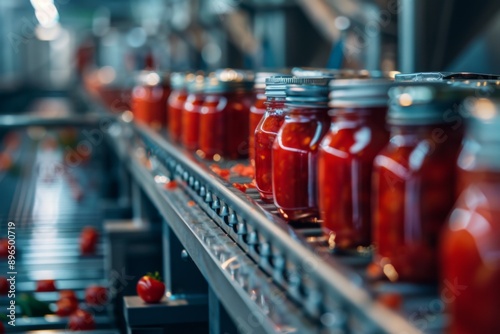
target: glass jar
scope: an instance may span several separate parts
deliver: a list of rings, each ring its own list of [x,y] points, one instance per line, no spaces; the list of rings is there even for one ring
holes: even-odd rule
[[[284,108],[285,104],[285,92],[286,84],[293,84],[293,77],[289,76],[275,76],[266,79],[266,83],[265,94],[267,102],[265,103],[266,111],[261,120],[258,124],[255,130],[255,179],[256,187],[260,194],[262,199],[266,201],[273,201],[272,175],[272,150],[273,144],[279,130],[283,123],[285,116]]]
[[[274,202],[282,216],[288,220],[299,221],[316,221],[318,217],[317,196],[317,155],[319,144],[331,124],[328,114],[328,79],[322,78],[308,78],[300,80],[300,84],[289,85],[286,89],[286,116],[284,122],[279,131],[273,145],[272,160],[272,178]]]
[[[373,162],[374,158],[387,143],[389,139],[389,133],[386,126],[386,117],[388,105],[388,91],[394,80],[384,79],[342,79],[330,81],[330,114],[332,123],[329,131],[320,144],[318,159],[318,186],[320,215],[323,222],[322,227],[331,248],[342,249],[354,249],[360,246],[371,246],[371,196],[372,192],[371,181]]]
[[[475,156],[480,149],[481,146],[474,137],[472,131],[468,131],[464,139],[462,149],[459,156],[457,164],[458,170],[457,194],[461,194],[467,184],[473,176],[470,175],[472,171],[476,168],[475,164],[477,160]],[[467,80],[453,84],[456,86],[468,88],[474,90],[474,96],[479,97],[498,97],[500,90],[500,80]],[[469,108],[460,111],[466,115],[470,114]],[[469,99],[465,102],[470,103],[475,100]],[[474,177],[480,176],[480,174],[474,173]]]
[[[446,300],[451,321],[447,333],[500,333],[500,323],[497,318],[500,313],[500,256],[500,201],[500,161],[498,153],[500,149],[500,101],[480,98],[471,105],[474,115],[467,128],[467,133],[475,138],[479,148],[471,153],[474,158],[473,166],[464,179],[465,187],[451,213],[441,238],[440,251],[441,281],[442,295]]]
[[[182,112],[188,95],[187,90],[187,83],[191,80],[193,80],[195,75],[191,73],[172,73],[170,80],[172,91],[168,99],[167,105],[169,120],[168,127],[170,138],[175,142],[181,142],[182,126]]]
[[[253,166],[254,165],[255,149],[255,141],[254,137],[255,131],[263,116],[266,111],[266,104],[267,98],[265,93],[266,83],[266,79],[273,76],[279,76],[279,73],[265,72],[256,73],[254,89],[255,97],[254,103],[250,109],[249,130],[249,158]]]
[[[248,157],[249,119],[250,110],[253,100],[253,78],[250,79],[244,76],[240,76],[238,71],[230,70],[225,70],[229,72],[234,72],[234,76],[226,73],[210,80],[205,89],[206,96],[200,114],[199,148],[201,156],[207,159],[219,160],[220,158],[237,159]]]
[[[187,92],[188,94],[182,110],[181,131],[181,141],[184,147],[189,150],[194,151],[198,149],[200,116],[201,110],[205,97],[203,90],[205,86],[205,78],[201,75],[197,75],[193,81],[187,84]]]
[[[167,80],[168,76],[167,74],[150,71],[141,71],[137,78],[137,85],[133,88],[131,106],[135,121],[149,126],[155,130],[159,130],[165,128],[167,124],[167,113],[166,106],[168,97],[170,93],[170,88]]]
[[[374,261],[391,281],[432,282],[436,281],[437,265],[436,256],[438,235],[455,200],[456,170],[455,166],[463,134],[463,127],[445,121],[444,113],[463,100],[462,92],[446,84],[429,83],[421,85],[403,85],[390,90],[391,104],[388,114],[388,122],[391,128],[390,141],[374,160],[373,184],[373,236],[375,248]]]

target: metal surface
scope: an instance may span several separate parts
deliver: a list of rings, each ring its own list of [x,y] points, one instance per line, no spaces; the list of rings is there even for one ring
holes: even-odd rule
[[[153,326],[164,325],[178,323],[187,323],[206,322],[208,312],[207,305],[207,300],[206,296],[201,298],[171,299],[165,298],[157,304],[147,304],[138,296],[128,296],[124,298],[124,311],[127,322],[130,327]]]
[[[80,252],[79,243],[81,229],[86,226],[94,226],[102,235],[101,224],[103,218],[99,209],[100,188],[103,172],[101,168],[102,147],[94,147],[88,159],[83,159],[77,164],[69,166],[65,158],[69,146],[62,145],[65,128],[60,126],[64,124],[81,125],[95,125],[95,119],[83,121],[64,119],[48,120],[28,119],[23,116],[16,116],[9,123],[8,135],[16,137],[19,145],[14,148],[0,148],[12,158],[12,165],[10,169],[0,171],[0,236],[5,237],[8,222],[15,222],[16,250],[16,301],[23,294],[31,294],[37,299],[49,304],[52,310],[55,310],[55,303],[59,298],[59,292],[36,292],[36,281],[43,279],[54,279],[58,290],[70,289],[75,291],[80,304],[84,307],[84,290],[89,286],[94,284],[106,286],[108,282],[104,269],[102,236],[95,254],[84,257]],[[23,332],[43,329],[59,331],[67,328],[68,318],[49,315],[42,317],[26,317],[17,303],[16,328],[6,324],[7,332]],[[110,304],[94,310],[96,324],[98,329],[108,329],[112,327],[112,319],[109,314]],[[7,261],[0,261],[0,276],[9,273]],[[10,301],[9,296],[0,296],[0,307],[4,310]],[[71,128],[76,131],[75,143],[85,140],[78,128]],[[89,127],[79,127],[80,131],[84,130],[91,131]],[[26,124],[38,126],[24,128]],[[5,131],[0,138],[6,140]],[[1,124],[7,125],[3,118]],[[101,333],[114,332],[110,330]]]

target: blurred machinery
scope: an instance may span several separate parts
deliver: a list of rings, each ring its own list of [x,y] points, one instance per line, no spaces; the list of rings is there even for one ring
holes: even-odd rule
[[[146,52],[153,55],[156,67],[178,69],[211,69],[223,67],[248,68],[303,66],[342,67],[409,71],[456,70],[498,72],[500,66],[496,60],[500,52],[496,43],[491,42],[500,29],[500,6],[497,1],[481,0],[480,4],[472,6],[465,0],[448,0],[437,3],[432,1],[396,0],[347,1],[339,0],[275,0],[271,1],[251,0],[152,0],[144,1],[134,0],[80,1],[76,0],[26,1],[5,0],[0,3],[0,34],[3,46],[0,53],[0,78],[2,90],[19,84],[41,86],[53,85],[63,87],[74,79],[76,64],[74,57],[78,44],[94,45],[97,51],[97,64],[101,66],[110,65],[120,74],[144,67]]]

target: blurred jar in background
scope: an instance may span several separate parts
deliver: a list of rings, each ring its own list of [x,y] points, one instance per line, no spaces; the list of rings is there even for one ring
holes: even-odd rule
[[[466,135],[463,142],[463,147],[460,153],[457,164],[458,169],[457,194],[460,195],[472,178],[479,177],[483,174],[474,172],[476,161],[477,163],[476,154],[481,148],[481,146],[474,137],[474,131],[467,131]],[[500,80],[484,80],[480,81],[476,80],[469,80],[465,81],[452,83],[453,85],[466,88],[474,89],[476,97],[483,97],[494,96],[498,97],[500,93]],[[465,110],[460,111],[467,115],[471,113],[470,108]],[[475,100],[469,99],[466,101],[473,101]]]
[[[256,186],[263,200],[269,201],[273,201],[272,174],[272,154],[273,144],[285,118],[285,93],[286,85],[294,82],[293,76],[273,76],[265,80],[265,93],[266,101],[264,104],[266,108],[265,113],[254,131],[255,149],[255,180]]]
[[[391,281],[432,282],[437,281],[437,241],[447,216],[456,199],[455,187],[456,183],[456,163],[463,135],[462,121],[446,121],[445,113],[460,104],[465,96],[465,92],[445,83],[427,83],[425,84],[403,84],[390,90],[391,101],[387,119],[391,132],[389,144],[375,157],[373,177],[373,234],[375,249],[374,261]]]
[[[441,268],[441,294],[446,300],[451,320],[447,333],[457,334],[478,333],[500,333],[500,324],[498,317],[500,310],[500,289],[498,285],[500,281],[500,180],[500,130],[500,101],[481,98],[475,98],[471,100],[472,117],[468,124],[466,136],[474,139],[477,146],[464,146],[461,152],[470,158],[467,170],[461,182],[464,188],[450,215],[441,240],[440,264]]]
[[[166,107],[168,97],[170,93],[169,76],[168,74],[151,71],[141,71],[137,77],[137,83],[132,92],[132,113],[133,111],[135,121],[149,126],[156,131],[166,127],[168,117]]]
[[[250,108],[254,100],[253,85],[253,75],[248,72],[227,69],[216,72],[216,77],[211,79],[204,90],[206,94],[201,111],[200,119],[199,146],[200,153],[204,158],[218,160],[223,157],[229,159],[239,159],[248,157],[249,120],[250,112]]]
[[[286,116],[273,145],[272,160],[272,181],[274,193],[274,202],[282,216],[288,220],[299,221],[316,221],[319,215],[317,203],[317,155],[319,144],[330,126],[330,119],[328,115],[328,78],[302,78],[298,83],[286,86]]]
[[[182,127],[182,112],[188,96],[187,90],[187,86],[190,81],[194,80],[195,74],[184,72],[175,72],[170,77],[170,85],[172,90],[169,96],[167,104],[168,124],[169,136],[173,141],[178,143],[181,141]]]
[[[331,124],[330,129],[320,145],[318,160],[318,181],[320,215],[323,221],[322,229],[328,238],[330,247],[338,249],[354,249],[360,246],[369,246],[371,242],[371,198],[372,192],[371,181],[374,158],[387,143],[389,139],[389,133],[386,126],[386,117],[388,105],[388,90],[394,84],[392,79],[341,79],[330,81],[330,108]]]
[[[204,102],[205,96],[204,91],[206,83],[206,78],[202,75],[197,75],[193,80],[187,84],[187,92],[188,94],[182,110],[181,131],[181,141],[184,147],[189,150],[194,151],[198,149],[199,139],[199,129],[201,109]]]
[[[253,104],[250,109],[249,132],[249,158],[252,165],[254,165],[255,147],[255,141],[254,137],[255,131],[264,114],[266,111],[266,106],[265,104],[267,100],[265,92],[266,84],[266,78],[273,76],[279,76],[279,73],[267,72],[257,72],[255,78],[255,83],[254,87],[255,99]]]

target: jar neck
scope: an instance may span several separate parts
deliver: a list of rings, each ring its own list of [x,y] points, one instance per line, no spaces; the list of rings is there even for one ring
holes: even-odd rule
[[[267,97],[265,104],[265,105],[274,104],[279,104],[283,105],[283,108],[286,101],[285,97]]]
[[[232,90],[230,91],[211,92],[207,92],[206,95],[207,96],[211,96],[222,97],[222,96],[230,98],[231,97],[248,96],[253,94],[253,92],[252,91],[242,90]]]
[[[355,108],[335,107],[329,110],[329,114],[333,121],[349,121],[380,125],[385,126],[386,123],[387,107],[367,107]]]
[[[463,129],[454,129],[450,124],[442,123],[433,123],[435,124],[411,125],[395,125],[391,124],[389,125],[391,134],[402,134],[400,135],[409,134],[426,134],[431,133],[440,129],[449,133],[455,133],[463,135]]]
[[[285,109],[288,115],[310,115],[327,116],[328,118],[328,113],[329,109],[328,106],[301,106],[285,105]]]

